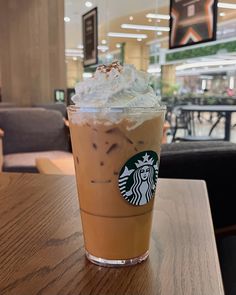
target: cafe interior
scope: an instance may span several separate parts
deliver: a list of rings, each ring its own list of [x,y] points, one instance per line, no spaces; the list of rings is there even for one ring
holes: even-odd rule
[[[236,164],[236,0],[118,0],[1,0],[0,5],[0,245],[0,295],[59,294],[104,294],[222,295],[236,295],[236,210],[233,196],[236,191],[236,183],[233,175]],[[112,190],[108,202],[99,191],[104,183],[97,185],[93,198],[89,197],[93,189],[85,189],[87,177],[93,169],[101,177],[107,174],[103,156],[99,149],[99,135],[90,135],[90,130],[76,133],[72,116],[68,114],[68,107],[74,104],[73,98],[82,83],[91,83],[96,75],[96,69],[100,64],[110,78],[110,64],[116,65],[111,69],[121,75],[125,65],[132,65],[148,77],[148,86],[156,96],[159,106],[165,105],[165,114],[161,135],[161,151],[157,148],[158,175],[156,196],[143,205],[128,204],[128,193],[123,193],[118,176],[122,178],[121,169],[128,159],[112,175],[121,191],[119,201],[124,203],[112,203]],[[149,257],[144,255],[137,265],[136,255],[129,254],[125,258],[117,257],[121,246],[125,249],[139,249],[144,239],[147,220],[141,217],[134,222],[125,215],[128,210],[146,216],[143,210],[146,205],[153,214],[150,242]],[[89,227],[87,203],[97,202],[95,211],[110,205],[108,212]],[[134,147],[132,157],[150,150],[149,146],[142,147],[143,142],[139,140],[139,146]],[[152,165],[153,161],[146,152],[136,166]],[[156,140],[158,127],[154,126],[144,132],[146,137]],[[85,156],[89,151],[85,141],[97,139],[98,143],[91,143],[97,156]],[[117,122],[115,128],[106,130],[107,136],[122,136]],[[111,239],[115,245],[108,256],[96,254],[109,247]],[[122,211],[114,223],[117,227],[112,228],[111,215],[115,209]],[[107,155],[113,155],[120,146],[114,143],[105,151]],[[116,164],[124,153],[131,158],[131,154],[120,149]],[[118,229],[118,222],[126,222],[122,233]],[[135,141],[124,135],[127,144],[134,145]],[[132,229],[132,222],[140,223],[137,232]],[[81,142],[78,154],[74,145]],[[118,267],[117,258],[125,267]],[[96,168],[96,160],[100,163],[100,169]]]

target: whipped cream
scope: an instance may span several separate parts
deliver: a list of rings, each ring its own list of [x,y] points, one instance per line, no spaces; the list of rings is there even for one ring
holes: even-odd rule
[[[150,75],[144,72],[136,70],[133,65],[125,65],[122,67],[118,62],[114,62],[109,66],[102,65],[98,67],[93,77],[77,84],[75,89],[76,93],[72,98],[73,102],[78,106],[83,107],[152,107],[160,104],[158,99],[151,86],[149,86]]]

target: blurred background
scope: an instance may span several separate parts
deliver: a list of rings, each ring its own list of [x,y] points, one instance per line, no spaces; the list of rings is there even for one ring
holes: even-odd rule
[[[0,25],[1,49],[0,84],[2,101],[12,102],[22,105],[30,105],[37,102],[62,101],[70,102],[76,83],[91,76],[97,65],[93,65],[84,67],[84,49],[82,16],[97,6],[98,14],[98,41],[97,45],[98,55],[97,64],[106,64],[116,60],[121,62],[134,64],[138,69],[149,72],[152,76],[152,84],[156,92],[164,97],[176,97],[182,99],[186,96],[234,97],[235,93],[236,65],[236,1],[224,2],[218,1],[217,22],[217,37],[215,41],[182,48],[169,50],[169,17],[170,6],[169,1],[141,0],[93,0],[89,1],[83,0],[13,0],[5,1],[1,0],[0,5]]]

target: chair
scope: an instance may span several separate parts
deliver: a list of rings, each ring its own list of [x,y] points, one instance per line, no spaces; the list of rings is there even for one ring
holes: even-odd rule
[[[235,176],[233,172],[235,168],[236,158],[236,144],[224,141],[205,141],[203,142],[178,142],[162,145],[161,158],[159,177],[168,178],[202,179],[206,181],[209,197],[214,225],[215,229],[224,228],[236,224],[236,218],[234,200],[234,193],[236,190]]]
[[[54,110],[59,111],[62,115],[63,117],[67,119],[68,118],[67,113],[67,109],[65,104],[63,103],[45,103],[43,104],[33,104],[33,107],[43,108],[49,110]]]
[[[16,107],[18,106],[14,103],[8,102],[0,102],[0,108],[7,108]]]
[[[65,127],[63,117],[58,111],[41,109],[39,108],[9,108],[5,109],[0,109],[0,127],[4,132],[2,139],[3,150],[2,153],[3,165],[2,170],[8,172],[38,172],[36,166],[35,159],[40,157],[57,158],[71,156],[69,142],[69,131],[67,127]]]
[[[236,230],[234,234],[235,235],[230,235],[218,240],[218,251],[221,269],[222,277],[224,285],[225,295],[235,295],[236,293],[236,240]]]
[[[193,132],[191,122],[189,115],[181,110],[181,106],[176,106],[178,107],[174,107],[172,111],[172,116],[174,116],[174,125],[172,124],[172,143],[180,138],[176,136],[178,130],[183,130],[185,135],[186,136],[190,136]],[[171,122],[172,123],[172,119]]]
[[[191,112],[182,111],[181,107],[180,105],[177,109],[176,107],[175,116],[176,116],[175,120],[175,124],[173,128],[173,133],[172,142],[181,141],[223,141],[224,139],[225,138],[215,137],[211,136],[213,130],[217,125],[220,121],[222,117],[222,115],[218,116],[217,120],[212,126],[208,134],[208,135],[201,136],[197,136],[195,130],[194,114]],[[185,133],[183,136],[178,136],[177,138],[176,134],[179,129],[183,129]]]

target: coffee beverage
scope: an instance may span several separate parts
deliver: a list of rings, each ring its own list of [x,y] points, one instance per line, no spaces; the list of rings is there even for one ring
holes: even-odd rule
[[[164,108],[159,105],[156,100],[153,105],[153,93],[149,94],[150,88],[145,92],[140,91],[141,102],[146,97],[147,101],[143,107],[139,107],[140,101],[134,102],[134,98],[127,99],[127,92],[120,89],[112,98],[113,102],[110,101],[110,88],[104,87],[104,96],[109,97],[104,106],[100,104],[98,92],[99,86],[94,91],[95,100],[83,101],[75,106],[70,106],[68,110],[69,115],[72,144],[79,198],[85,245],[87,257],[93,262],[103,265],[115,265],[134,264],[145,259],[148,255],[154,197],[157,183],[164,116]],[[110,75],[115,73],[123,78],[125,69],[117,64],[113,64],[109,67],[103,67],[97,70],[97,76],[105,74],[109,84],[111,79]],[[138,73],[132,66],[130,72],[134,75]],[[142,76],[142,84],[146,76]],[[126,97],[126,105],[122,96]],[[136,82],[134,77],[132,87]],[[151,99],[152,105],[147,105]],[[128,92],[131,88],[125,88]],[[74,100],[78,99],[78,93]],[[95,101],[94,106],[90,103]]]

